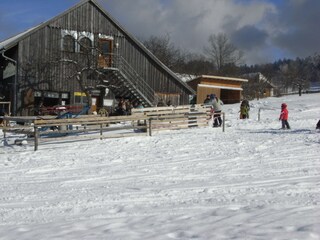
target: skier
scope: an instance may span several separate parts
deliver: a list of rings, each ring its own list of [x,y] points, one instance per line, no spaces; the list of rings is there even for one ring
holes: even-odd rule
[[[282,129],[290,129],[290,126],[288,122],[288,114],[287,105],[286,103],[282,103],[281,108],[281,113],[279,119],[280,120],[282,121]]]
[[[249,114],[250,108],[248,100],[244,100],[241,102],[240,109],[240,119],[245,119],[249,118]]]
[[[213,127],[220,127],[222,125],[222,121],[221,114],[223,102],[214,94],[211,94],[210,97],[210,103],[212,106],[214,113],[214,122]]]

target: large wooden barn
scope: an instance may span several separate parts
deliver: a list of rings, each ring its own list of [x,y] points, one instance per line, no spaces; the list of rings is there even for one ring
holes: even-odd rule
[[[195,95],[194,90],[173,73],[170,69],[163,64],[134,37],[128,32],[100,6],[93,0],[85,0],[70,9],[48,21],[4,41],[0,42],[0,95],[3,101],[11,102],[13,115],[25,115],[32,114],[31,109],[41,103],[47,106],[83,104],[88,101],[92,107],[92,111],[104,106],[114,106],[119,98],[129,99],[132,103],[139,103],[145,106],[155,106],[161,100],[170,101],[175,105],[188,104],[190,95]]]

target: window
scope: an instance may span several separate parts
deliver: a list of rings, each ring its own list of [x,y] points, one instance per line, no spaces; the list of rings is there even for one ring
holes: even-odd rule
[[[74,92],[74,103],[77,104],[83,104],[88,102],[87,98],[85,93],[81,92]]]
[[[113,40],[107,39],[99,39],[99,48],[101,52],[101,54],[99,54],[99,66],[102,67],[111,67],[112,61],[112,52]]]
[[[111,40],[99,39],[99,43],[100,49],[104,56],[105,55],[110,55],[112,52],[112,44],[113,42]]]
[[[90,51],[91,47],[92,47],[92,43],[90,39],[88,37],[84,37],[82,38],[81,38],[79,42],[80,44],[80,52],[86,53],[86,52]]]
[[[63,38],[63,50],[69,52],[75,52],[75,42],[74,38],[70,35],[65,35]]]

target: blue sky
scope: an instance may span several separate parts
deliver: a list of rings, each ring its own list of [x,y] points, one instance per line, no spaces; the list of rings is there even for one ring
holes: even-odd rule
[[[314,0],[180,0],[96,0],[100,5],[131,33],[140,39],[146,39],[152,36],[163,36],[169,34],[172,43],[177,47],[191,52],[202,53],[204,48],[208,43],[209,34],[225,33],[238,48],[244,51],[247,64],[271,62],[283,58],[306,57],[320,52],[320,34],[318,23],[320,16],[320,0]],[[0,42],[5,39],[47,20],[59,14],[78,3],[81,0],[0,0]]]
[[[15,34],[25,30],[47,20],[64,11],[74,5],[79,1],[75,0],[16,0],[0,0],[0,39],[2,40]]]

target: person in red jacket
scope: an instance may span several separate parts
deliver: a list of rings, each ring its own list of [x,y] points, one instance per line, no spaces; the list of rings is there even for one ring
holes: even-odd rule
[[[282,129],[290,129],[290,126],[288,122],[288,114],[287,105],[286,103],[282,103],[281,108],[281,113],[279,119],[280,120],[282,121]]]

